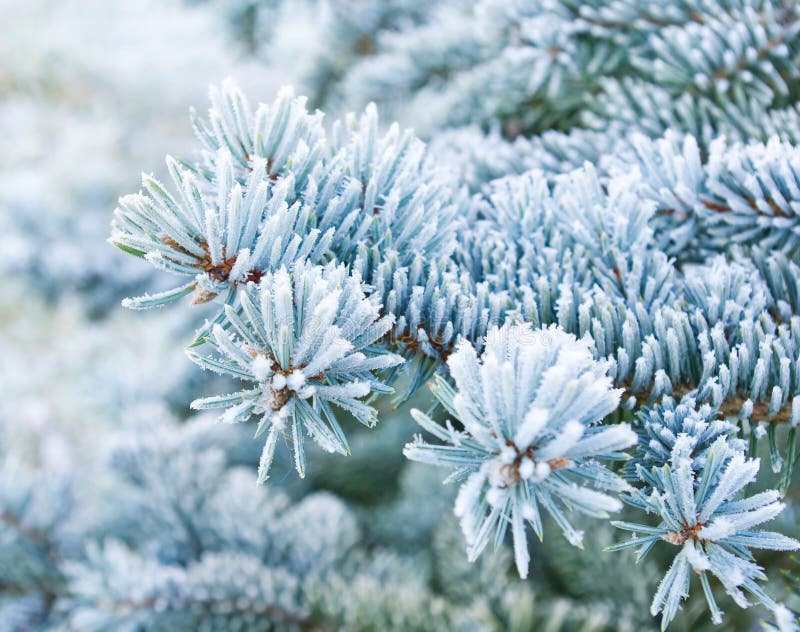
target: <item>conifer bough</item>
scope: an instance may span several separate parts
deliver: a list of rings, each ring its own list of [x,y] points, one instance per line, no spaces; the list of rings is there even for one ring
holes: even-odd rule
[[[652,601],[666,628],[689,590],[689,570],[697,572],[714,621],[722,620],[708,577],[713,574],[740,607],[748,605],[742,590],[786,620],[786,611],[755,582],[766,577],[751,558],[749,548],[792,550],[800,544],[781,534],[751,530],[783,509],[776,491],[744,494],[760,463],[746,454],[762,433],[769,436],[772,465],[788,481],[794,461],[794,433],[800,417],[800,297],[796,262],[800,177],[797,149],[776,139],[765,143],[714,143],[706,153],[692,136],[638,137],[603,167],[589,165],[555,177],[538,169],[496,180],[474,195],[409,132],[379,132],[376,107],[334,123],[326,134],[321,113],[308,113],[304,100],[283,89],[274,103],[252,109],[234,84],[213,90],[207,121],[194,120],[203,149],[194,161],[167,160],[172,187],[145,176],[141,193],[121,198],[110,241],[156,267],[190,279],[171,291],[125,300],[134,309],[160,306],[191,294],[193,303],[213,302],[217,315],[199,329],[188,354],[199,365],[246,383],[242,391],[196,400],[195,408],[222,408],[226,423],[259,419],[256,435],[266,435],[258,481],[264,482],[281,438],[291,445],[298,474],[306,472],[305,437],[328,451],[349,454],[342,411],[370,427],[379,420],[370,398],[390,392],[400,373],[407,372],[404,398],[433,376],[436,405],[412,416],[433,439],[416,438],[404,451],[411,459],[448,467],[461,486],[455,506],[472,560],[491,542],[499,548],[509,531],[519,575],[526,577],[530,560],[527,527],[543,538],[542,511],[552,516],[571,544],[582,543],[572,511],[602,519],[628,505],[655,516],[656,524],[615,523],[636,534],[613,549],[642,544],[641,557],[659,540],[681,548]],[[776,433],[777,425],[790,426],[787,454],[782,456]],[[621,419],[632,412],[638,417],[638,435]],[[555,96],[558,84],[542,85],[543,94]],[[670,30],[653,49],[667,47]],[[684,81],[674,71],[666,79]]]

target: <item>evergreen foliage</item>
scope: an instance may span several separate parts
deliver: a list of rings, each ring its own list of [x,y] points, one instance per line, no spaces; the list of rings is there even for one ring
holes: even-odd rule
[[[737,498],[739,492],[756,477],[760,464],[729,445],[725,437],[720,437],[708,448],[705,463],[699,475],[694,472],[692,451],[696,448],[688,435],[680,435],[676,441],[667,464],[647,471],[640,465],[639,476],[649,491],[640,490],[629,499],[630,503],[648,512],[657,514],[661,521],[656,527],[624,522],[614,523],[617,527],[635,533],[631,539],[611,548],[641,546],[637,556],[640,560],[660,540],[681,548],[658,588],[652,602],[651,613],[655,615],[663,611],[662,629],[666,628],[674,617],[681,600],[688,596],[691,572],[698,574],[714,623],[722,623],[722,614],[713,595],[706,572],[713,574],[722,584],[738,606],[750,606],[743,591],[750,593],[757,601],[773,609],[778,606],[755,582],[766,578],[760,567],[753,562],[750,548],[770,549],[782,551],[800,549],[800,542],[775,532],[752,530],[756,526],[770,520],[784,509],[777,491],[764,492],[745,498]]]
[[[413,413],[426,430],[452,446],[430,445],[419,439],[405,449],[410,458],[454,467],[455,480],[464,480],[455,507],[473,560],[491,540],[500,546],[510,524],[518,572],[527,577],[529,558],[525,521],[542,537],[540,507],[546,509],[574,545],[581,539],[559,504],[600,517],[622,508],[618,497],[629,485],[596,463],[596,457],[618,459],[636,439],[627,426],[592,427],[616,410],[623,390],[629,406],[652,406],[660,396],[674,394],[703,402],[723,414],[747,420],[795,420],[796,333],[770,305],[769,285],[753,264],[732,262],[724,253],[752,256],[764,246],[792,260],[791,210],[796,184],[789,144],[711,145],[703,161],[696,140],[633,138],[634,152],[610,156],[602,172],[590,165],[552,179],[537,169],[498,180],[470,200],[447,173],[432,166],[418,141],[394,127],[380,140],[375,110],[334,125],[328,141],[318,115],[307,115],[302,102],[285,91],[272,106],[260,106],[255,117],[238,89],[228,84],[213,94],[209,122],[195,124],[205,148],[197,163],[170,163],[180,200],[146,177],[147,195],[123,200],[115,221],[114,243],[158,266],[194,276],[194,281],[174,292],[133,300],[131,307],[155,306],[193,290],[196,303],[216,299],[225,305],[214,322],[201,328],[193,345],[206,343],[223,356],[190,353],[197,364],[253,383],[256,388],[194,402],[197,407],[228,407],[223,420],[237,421],[261,414],[258,433],[268,433],[258,480],[264,481],[288,419],[297,472],[305,474],[304,432],[326,449],[348,454],[348,445],[329,404],[345,408],[364,424],[374,425],[376,413],[357,399],[386,389],[373,373],[401,362],[386,350],[397,349],[412,366],[408,395],[433,372],[440,373],[434,395],[459,422],[444,429],[423,413]],[[642,475],[644,464],[691,443],[690,470],[709,477],[706,446],[717,435],[738,454],[744,446],[730,421],[709,426],[703,419],[674,428],[648,423],[644,429],[668,444],[648,443],[638,462],[639,477],[654,495],[666,484]],[[679,557],[654,600],[653,615],[665,608],[664,626],[672,620],[684,587],[684,561]],[[720,565],[715,571],[741,606],[746,604],[731,587],[762,576],[751,568],[734,582]],[[777,603],[752,586],[760,602],[774,609]],[[454,224],[452,215],[460,204],[470,209]],[[675,251],[698,262],[691,264],[667,257]],[[511,323],[521,319],[542,330],[535,332]],[[670,527],[691,519],[661,516]],[[782,456],[773,449],[773,468],[782,469]],[[719,621],[718,608],[711,597],[712,619]],[[445,364],[456,390],[442,376]],[[592,339],[579,344],[569,333]]]
[[[511,524],[516,564],[521,577],[527,577],[530,558],[525,531],[527,522],[542,539],[541,507],[556,520],[570,543],[580,547],[583,535],[570,524],[563,507],[602,517],[622,508],[620,501],[603,492],[622,492],[628,485],[596,462],[595,458],[619,459],[623,450],[635,442],[635,435],[626,424],[600,428],[591,428],[618,406],[620,392],[612,390],[603,365],[594,363],[586,342],[580,343],[571,336],[553,328],[535,332],[521,326],[490,330],[484,352],[478,360],[474,348],[465,342],[447,361],[456,389],[441,380],[433,392],[441,404],[459,421],[464,431],[456,430],[450,422],[444,428],[416,409],[411,412],[421,427],[448,445],[429,445],[419,438],[404,449],[409,459],[454,468],[449,479],[463,481],[455,506],[468,546],[470,559],[477,558],[492,538],[497,546]]]
[[[39,170],[26,164],[0,179],[0,234],[8,255],[1,268],[13,282],[0,306],[10,334],[0,369],[11,394],[0,399],[0,630],[374,630],[622,630],[665,629],[800,629],[795,532],[799,523],[796,473],[800,380],[800,11],[791,0],[685,0],[656,4],[640,1],[407,0],[286,3],[274,0],[182,0],[163,15],[189,15],[228,35],[209,56],[221,65],[245,52],[248,75],[281,71],[299,87],[259,88],[272,102],[252,104],[232,79],[211,88],[208,115],[191,115],[198,151],[167,158],[165,169],[142,177],[140,191],[119,198],[108,241],[129,256],[118,269],[96,245],[96,208],[130,184],[131,162],[147,165],[152,149],[111,152],[121,138],[158,136],[138,109],[106,103],[107,129],[78,107],[34,106],[78,139],[95,133],[97,155],[52,152]],[[100,80],[128,104],[154,94],[146,58],[123,90],[118,71],[93,64],[54,84],[25,55],[12,57],[14,73],[35,75],[54,104]],[[24,122],[36,92],[1,70],[0,111]],[[168,80],[189,66],[170,48],[163,56]],[[168,355],[180,336],[199,372]],[[132,293],[122,304],[147,315],[109,309],[109,299]],[[197,96],[179,82],[181,106]],[[23,124],[14,136],[41,135]],[[46,350],[57,362],[31,361]],[[432,464],[449,470],[444,484]]]
[[[375,373],[401,363],[403,359],[393,354],[376,352],[372,347],[392,326],[392,316],[378,317],[378,307],[364,297],[359,277],[346,277],[343,266],[307,267],[301,263],[293,268],[291,278],[285,267],[262,278],[258,292],[241,296],[242,316],[227,305],[226,317],[237,338],[225,332],[221,325],[215,325],[209,343],[223,358],[193,354],[189,356],[201,367],[254,383],[254,387],[237,393],[196,400],[191,405],[197,409],[228,407],[221,419],[228,424],[245,421],[252,415],[262,416],[255,436],[268,432],[259,467],[259,482],[266,481],[279,435],[291,431],[296,469],[302,477],[305,472],[304,437],[306,433],[327,451],[349,455],[349,447],[331,406],[347,411],[365,426],[372,427],[377,421],[375,409],[359,401],[371,393],[392,391],[375,378]]]

